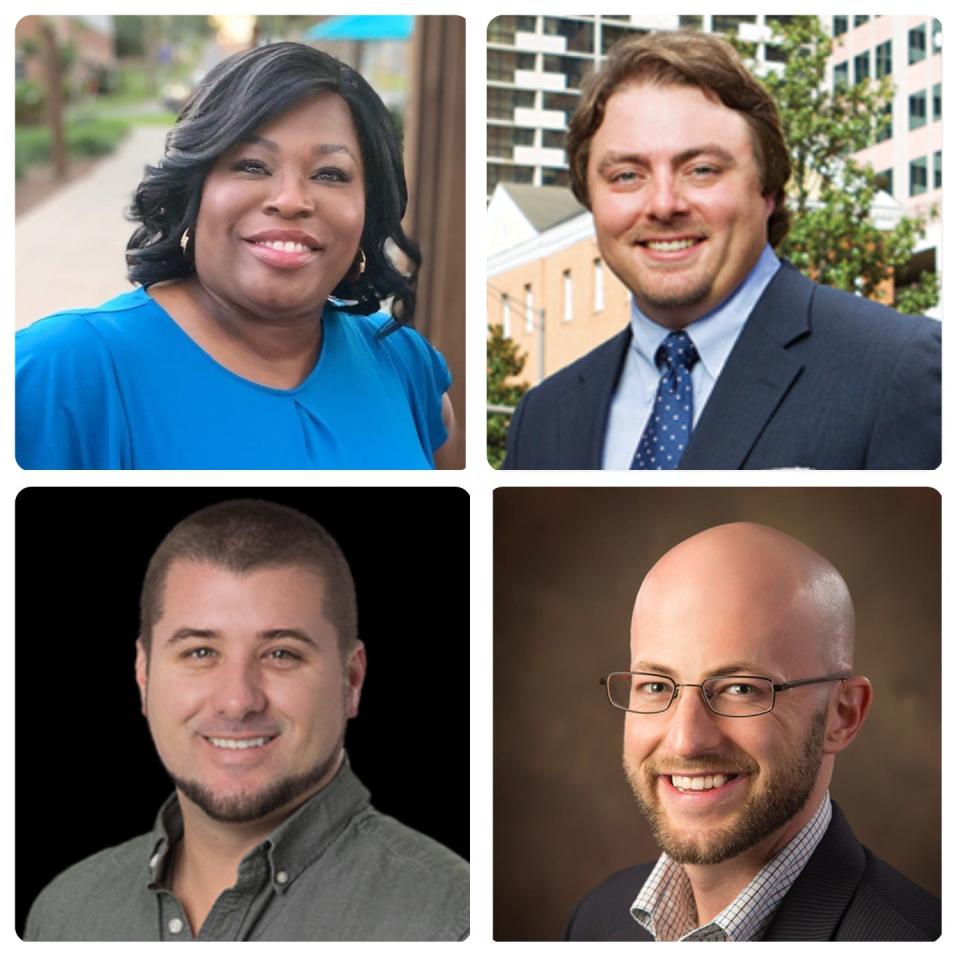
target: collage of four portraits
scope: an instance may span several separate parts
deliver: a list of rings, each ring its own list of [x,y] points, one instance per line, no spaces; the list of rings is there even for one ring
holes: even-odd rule
[[[558,15],[27,16],[16,21],[15,422],[6,476],[15,525],[15,941],[467,941],[458,949],[487,957],[514,941],[940,940],[941,936],[941,607],[953,547],[942,526],[957,484],[941,421],[942,219],[941,20],[921,15]]]

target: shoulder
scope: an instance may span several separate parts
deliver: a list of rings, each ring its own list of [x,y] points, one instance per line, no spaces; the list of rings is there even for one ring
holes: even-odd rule
[[[846,926],[860,921],[869,923],[872,929],[870,939],[907,941],[936,940],[941,936],[941,902],[870,851],[864,847],[865,859],[864,874],[848,911]]]
[[[148,341],[141,335],[147,325],[139,321],[149,313],[152,302],[141,288],[118,297],[95,309],[64,311],[45,318],[16,334],[16,407],[17,461],[23,468],[67,468],[71,469],[114,468],[127,465],[130,438],[121,383],[133,356],[144,362],[155,358],[156,337]]]
[[[414,924],[416,929],[405,929],[402,939],[456,940],[464,938],[469,931],[469,866],[466,861],[438,842],[369,806],[364,814],[355,819],[352,825],[354,840],[350,846],[350,857],[356,867],[362,858],[372,889],[364,898],[367,902],[383,901],[395,905],[389,922],[396,923],[403,917],[406,924]]]
[[[89,939],[88,933],[101,928],[105,917],[119,919],[135,890],[149,882],[149,858],[152,853],[153,835],[148,833],[114,847],[103,850],[73,865],[54,878],[38,895],[31,908],[26,925],[25,940],[68,940]]]
[[[625,354],[630,342],[630,329],[626,328],[569,365],[550,375],[525,395],[542,403],[557,400],[586,381],[596,379],[605,384],[614,382],[619,375]]]
[[[649,940],[651,936],[631,917],[630,908],[655,864],[649,863],[627,868],[615,873],[591,890],[576,906],[567,925],[564,939],[590,941],[637,940]]]

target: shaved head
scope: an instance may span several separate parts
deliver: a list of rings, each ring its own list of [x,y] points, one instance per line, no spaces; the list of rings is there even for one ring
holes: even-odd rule
[[[767,526],[741,522],[712,527],[685,540],[666,553],[649,572],[639,590],[633,612],[632,634],[641,635],[655,624],[675,616],[699,623],[722,617],[728,622],[743,622],[744,628],[783,637],[789,632],[824,671],[852,670],[855,629],[854,608],[844,579],[829,561],[796,539]]]

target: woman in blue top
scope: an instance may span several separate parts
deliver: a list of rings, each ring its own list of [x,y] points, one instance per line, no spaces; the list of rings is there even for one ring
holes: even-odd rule
[[[23,468],[429,468],[452,428],[448,371],[441,355],[407,325],[413,313],[415,272],[420,256],[400,226],[407,200],[400,146],[389,113],[373,90],[354,70],[316,49],[284,42],[234,55],[210,72],[169,132],[164,160],[149,169],[136,192],[132,212],[139,224],[127,248],[128,275],[139,287],[93,310],[71,310],[39,321],[17,335],[17,460]],[[408,276],[397,269],[385,248],[389,242],[413,266]],[[390,298],[390,316],[373,313]]]

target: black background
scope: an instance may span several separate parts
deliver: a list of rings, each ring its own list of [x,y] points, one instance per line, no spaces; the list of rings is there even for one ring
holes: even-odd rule
[[[469,497],[460,489],[326,488],[30,488],[18,495],[16,514],[16,920],[19,933],[34,897],[58,872],[86,856],[150,830],[159,807],[172,788],[158,760],[141,709],[133,674],[140,585],[151,553],[176,522],[204,505],[240,497],[267,499],[299,509],[318,520],[340,544],[357,582],[360,636],[367,646],[368,670],[358,717],[349,723],[347,744],[353,769],[370,790],[375,807],[469,857]]]

